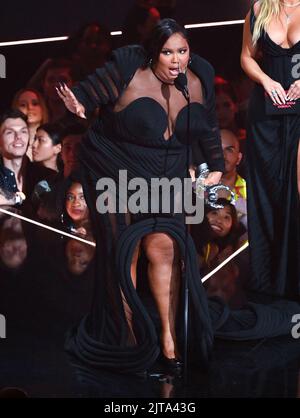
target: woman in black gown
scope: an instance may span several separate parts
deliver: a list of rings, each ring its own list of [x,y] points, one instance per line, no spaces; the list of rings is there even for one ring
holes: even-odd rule
[[[129,180],[143,177],[149,185],[152,178],[185,178],[187,173],[186,160],[186,150],[187,101],[175,86],[174,81],[180,72],[186,72],[190,94],[190,128],[192,141],[196,142],[209,164],[211,172],[206,180],[206,184],[215,184],[219,182],[223,169],[223,156],[214,112],[213,69],[206,61],[195,55],[191,55],[185,31],[172,19],[161,20],[155,29],[147,50],[137,46],[124,47],[114,51],[111,61],[73,89],[73,93],[64,86],[57,90],[69,110],[83,117],[97,107],[101,107],[101,117],[93,127],[81,153],[81,160],[86,170],[91,190],[88,196],[95,195],[96,183],[101,177],[110,177],[118,184],[119,170],[127,170]],[[181,270],[181,260],[184,254],[185,238],[184,218],[171,212],[167,215],[115,214],[100,215],[95,213],[95,204],[92,203],[96,223],[101,230],[97,235],[97,246],[102,279],[98,291],[98,302],[94,314],[97,318],[97,329],[89,330],[96,339],[97,332],[103,332],[97,339],[106,343],[108,351],[116,348],[118,353],[109,352],[105,356],[120,356],[115,366],[121,369],[130,366],[130,352],[137,365],[142,355],[145,367],[157,356],[157,339],[153,324],[134,290],[138,281],[136,275],[139,253],[144,252],[148,261],[147,274],[150,288],[159,314],[161,327],[160,338],[162,353],[169,363],[177,365],[180,351],[175,319],[180,310],[178,304]],[[195,326],[195,333],[205,353],[212,342],[212,332],[208,315],[207,302],[198,276],[196,258],[186,261],[186,269],[191,285],[192,314],[191,326]],[[196,252],[189,237],[189,258]],[[99,312],[99,301],[103,302],[103,312]],[[125,364],[121,364],[122,350],[123,346]],[[94,323],[90,318],[88,326],[93,327]],[[197,165],[203,161],[194,161]],[[109,348],[109,341],[114,348]]]
[[[99,179],[110,178],[119,186],[119,170],[127,170],[128,181],[135,178],[143,178],[149,186],[152,178],[183,179],[188,176],[188,150],[186,136],[188,109],[185,99],[173,84],[180,71],[186,72],[191,101],[190,112],[190,134],[195,166],[207,160],[211,172],[205,183],[214,184],[219,182],[223,169],[223,157],[214,109],[214,72],[209,63],[197,55],[191,54],[184,29],[171,19],[163,19],[155,28],[147,48],[132,46],[121,48],[113,52],[111,61],[76,86],[72,91],[62,84],[58,89],[58,93],[70,111],[82,117],[100,107],[100,116],[90,129],[80,154],[84,176],[83,186],[90,213],[97,245],[96,268],[97,276],[92,311],[68,336],[66,348],[81,366],[96,369],[106,368],[125,373],[141,372],[151,367],[159,355],[160,348],[166,365],[176,372],[181,366],[179,357],[183,352],[183,272],[189,288],[188,357],[203,365],[208,359],[215,331],[221,338],[246,339],[277,335],[290,331],[290,314],[277,307],[267,309],[267,315],[261,314],[261,308],[253,306],[233,313],[220,301],[212,300],[208,302],[200,279],[196,251],[191,237],[185,235],[184,215],[171,209],[169,213],[133,213],[128,210],[99,214],[96,210],[97,191],[96,186]],[[147,279],[158,312],[159,328],[152,309],[146,309],[138,286]],[[123,209],[126,202],[119,193],[117,197]],[[147,274],[143,270],[144,263],[138,259],[146,261]]]
[[[252,279],[253,287],[261,291],[299,299],[300,293],[300,227],[299,204],[300,182],[300,153],[299,149],[300,127],[300,114],[288,114],[268,115],[265,106],[265,93],[274,103],[285,104],[289,99],[300,99],[300,81],[294,78],[300,78],[299,70],[295,66],[299,60],[294,60],[300,52],[300,3],[296,1],[283,2],[279,0],[263,0],[254,4],[246,17],[241,62],[243,69],[256,83],[249,106],[249,119],[247,137],[247,149],[248,175],[247,179],[250,251],[253,274]],[[261,56],[261,62],[256,61],[258,51]]]

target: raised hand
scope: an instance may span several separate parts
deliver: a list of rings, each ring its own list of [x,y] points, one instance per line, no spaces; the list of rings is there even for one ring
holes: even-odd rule
[[[62,100],[63,100],[66,107],[69,111],[84,119],[86,119],[84,106],[78,101],[72,91],[67,87],[65,83],[59,83],[58,87],[56,87],[56,89],[57,93]]]
[[[214,171],[215,172],[210,172],[207,177],[203,180],[203,184],[206,186],[210,186],[219,184],[220,181],[223,173],[222,172]]]

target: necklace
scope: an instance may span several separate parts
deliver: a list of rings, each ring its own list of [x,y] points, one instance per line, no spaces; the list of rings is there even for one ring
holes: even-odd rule
[[[287,3],[283,1],[280,1],[281,4],[287,7],[293,8],[299,6],[300,4],[300,0],[298,3],[292,4]]]
[[[174,82],[168,82],[164,81],[157,75],[152,67],[150,67],[152,71],[152,72],[157,79],[163,84],[170,85],[174,85]]]
[[[285,15],[286,19],[286,23],[288,26],[291,20],[291,16],[297,11],[295,10],[292,12],[288,14],[286,12],[284,8],[284,6],[282,9]],[[280,2],[284,5],[288,7],[298,7],[300,4],[300,2],[297,3],[291,6],[292,5],[287,6],[287,4],[283,2]]]

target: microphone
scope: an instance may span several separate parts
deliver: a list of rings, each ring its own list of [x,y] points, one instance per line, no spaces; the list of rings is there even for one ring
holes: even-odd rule
[[[189,93],[187,85],[187,78],[185,73],[181,72],[180,72],[176,79],[174,80],[174,84],[177,89],[182,92],[182,93],[187,101],[189,101]]]

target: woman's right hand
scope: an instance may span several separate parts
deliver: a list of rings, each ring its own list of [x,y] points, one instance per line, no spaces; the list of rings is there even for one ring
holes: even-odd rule
[[[69,111],[84,119],[86,119],[84,106],[78,101],[72,91],[63,83],[59,83],[58,87],[56,87],[56,89],[57,93],[62,100],[63,100],[66,107]]]
[[[274,104],[285,104],[287,100],[286,95],[286,93],[281,84],[273,80],[269,77],[267,76],[262,80],[262,84],[266,92],[270,97]]]

